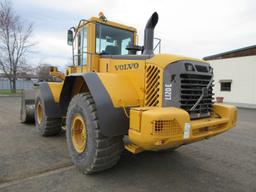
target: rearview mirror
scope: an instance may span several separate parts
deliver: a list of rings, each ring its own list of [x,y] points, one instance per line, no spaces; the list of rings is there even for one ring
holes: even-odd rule
[[[70,30],[68,30],[67,35],[67,43],[68,45],[72,45],[73,43],[73,32],[70,28]]]

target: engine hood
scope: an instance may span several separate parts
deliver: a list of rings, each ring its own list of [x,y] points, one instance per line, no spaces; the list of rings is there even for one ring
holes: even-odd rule
[[[146,60],[146,64],[154,64],[158,66],[158,67],[163,69],[168,65],[175,62],[183,60],[198,61],[198,62],[207,63],[206,61],[199,59],[188,57],[176,55],[170,54],[159,54],[157,55],[156,55],[152,57],[151,58]]]

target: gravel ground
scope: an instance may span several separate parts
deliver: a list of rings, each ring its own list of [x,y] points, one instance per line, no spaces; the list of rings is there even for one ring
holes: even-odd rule
[[[182,147],[174,152],[144,152],[137,155],[133,155],[128,152],[124,152],[118,164],[113,168],[104,172],[89,176],[81,174],[72,164],[67,152],[64,132],[57,137],[46,138],[40,137],[34,125],[27,125],[19,123],[19,116],[20,98],[16,97],[0,97],[0,191],[22,191],[26,192],[35,191],[98,191],[158,191],[240,191],[256,192],[256,110],[239,109],[239,121],[237,127],[228,132],[213,138],[193,144]]]

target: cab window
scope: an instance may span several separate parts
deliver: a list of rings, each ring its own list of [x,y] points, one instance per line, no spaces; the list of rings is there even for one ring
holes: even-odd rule
[[[108,55],[124,55],[128,54],[128,50],[125,49],[129,45],[133,45],[133,32],[125,30],[110,26],[98,23],[96,25],[96,52],[97,54]]]
[[[75,40],[75,46],[74,44],[75,50],[75,65],[86,65],[87,63],[87,27],[83,27],[78,33]]]

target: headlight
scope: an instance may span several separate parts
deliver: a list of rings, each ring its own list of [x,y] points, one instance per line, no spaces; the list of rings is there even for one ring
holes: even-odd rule
[[[195,71],[194,66],[190,63],[185,63],[185,67],[187,71]]]

